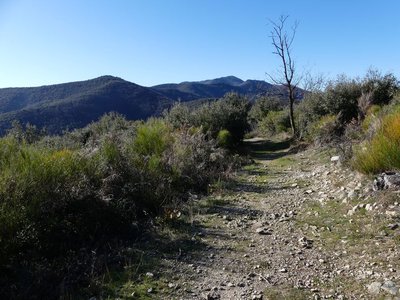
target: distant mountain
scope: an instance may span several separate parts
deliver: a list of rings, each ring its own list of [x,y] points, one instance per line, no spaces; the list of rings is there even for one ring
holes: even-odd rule
[[[161,112],[172,104],[172,100],[149,88],[143,87],[116,77],[104,76],[92,80],[45,86],[28,88],[10,88],[0,89],[0,133],[4,134],[14,119],[24,123],[32,123],[40,128],[44,127],[51,133],[59,133],[63,130],[82,127],[97,119],[107,112],[113,111],[123,114],[129,119],[144,119]]]
[[[165,84],[153,86],[152,88],[167,97],[173,100],[190,101],[207,98],[219,98],[228,92],[235,92],[247,96],[251,99],[262,95],[275,96],[282,99],[287,97],[287,89],[283,86],[270,84],[264,81],[254,80],[248,80],[244,81],[234,76],[229,76],[210,80],[191,82],[184,82],[177,84]],[[297,98],[301,98],[303,94],[302,90],[298,90]]]
[[[113,111],[123,114],[126,118],[134,120],[143,119],[160,114],[163,110],[169,107],[176,101],[191,102],[191,106],[208,99],[216,99],[222,97],[228,92],[235,92],[247,96],[251,99],[261,95],[271,95],[284,99],[287,95],[286,87],[270,84],[264,81],[250,80],[244,81],[236,77],[231,76],[196,82],[184,82],[177,84],[165,84],[152,87],[144,87],[113,76],[103,76],[90,80],[37,87],[21,88],[6,88],[0,89],[0,135],[5,133],[11,126],[12,120],[17,120],[24,124],[30,123],[40,128],[45,127],[49,133],[59,133],[66,129],[72,129],[82,127],[100,118],[103,114]],[[298,90],[298,98],[302,98],[302,91]]]
[[[223,77],[209,80],[200,81],[199,83],[208,84],[225,84],[233,86],[237,86],[243,83],[243,80],[234,76],[225,76],[227,77]]]

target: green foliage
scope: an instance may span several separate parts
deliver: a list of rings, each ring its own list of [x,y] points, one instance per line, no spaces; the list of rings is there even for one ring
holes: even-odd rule
[[[139,167],[145,165],[147,169],[156,171],[160,166],[162,155],[167,148],[172,142],[171,128],[164,121],[160,119],[150,119],[149,121],[143,124],[138,126],[136,136],[134,140],[132,145],[131,150],[136,159],[136,163]]]
[[[400,170],[400,110],[395,110],[382,118],[381,125],[379,129],[370,141],[366,142],[357,149],[353,164],[355,168],[362,172],[370,174],[391,170]]]
[[[354,118],[358,118],[358,100],[362,94],[362,88],[360,83],[356,80],[347,78],[343,76],[338,78],[335,82],[331,82],[328,86],[325,92],[324,101],[324,105],[328,113],[332,115],[340,115],[340,122],[345,123],[349,122]]]
[[[219,146],[223,148],[228,149],[232,148],[233,144],[233,141],[231,133],[228,130],[224,129],[222,130],[220,130],[217,136],[217,142]]]
[[[231,134],[232,138],[232,144],[235,145],[239,143],[243,138],[245,134],[250,128],[248,121],[248,115],[250,108],[250,103],[246,98],[234,93],[228,93],[222,98],[216,101],[206,103],[192,110],[182,104],[179,103],[172,107],[169,112],[165,113],[165,118],[174,128],[185,127],[195,127],[202,128],[203,132],[208,134],[211,138],[216,139],[220,131],[224,129],[228,130]]]
[[[163,115],[164,115],[165,120],[175,128],[180,128],[185,126],[189,126],[193,123],[191,119],[191,114],[190,110],[188,106],[179,102],[176,102],[168,111],[164,111]]]
[[[260,131],[264,134],[271,136],[282,132],[287,132],[290,128],[290,123],[289,114],[288,110],[282,110],[280,111],[271,111],[260,121],[258,126]]]
[[[119,115],[111,114],[83,129],[68,133],[61,137],[45,137],[35,142],[21,137],[27,134],[21,130],[22,135],[16,136],[12,134],[0,139],[0,258],[0,295],[4,298],[11,298],[10,286],[15,285],[17,296],[22,297],[28,280],[31,294],[40,298],[47,297],[57,298],[61,282],[68,281],[71,286],[81,285],[89,275],[103,266],[91,266],[91,251],[103,253],[109,243],[121,243],[126,236],[134,236],[134,224],[163,211],[164,207],[188,200],[190,193],[205,193],[212,182],[225,177],[233,162],[221,148],[216,147],[216,141],[205,134],[198,128],[182,128],[174,130],[164,119],[152,119],[140,124],[128,122]],[[83,252],[85,256],[76,261]]]
[[[322,117],[318,120],[311,124],[310,135],[315,142],[320,145],[326,145],[336,141],[342,133],[342,129],[338,120],[336,116],[331,115],[327,115]]]
[[[323,92],[314,92],[306,94],[304,98],[296,107],[295,114],[295,118],[299,132],[299,136],[302,138],[310,139],[311,135],[312,127],[315,122],[323,116],[328,114],[327,109],[323,106],[324,100],[324,96]]]
[[[8,131],[8,135],[13,137],[19,141],[29,143],[33,143],[39,140],[46,135],[46,130],[44,129],[40,130],[35,126],[28,123],[24,126],[19,122],[15,120],[14,120],[11,125],[12,126]]]
[[[253,122],[258,122],[265,118],[271,110],[272,111],[276,111],[282,108],[282,100],[279,99],[275,97],[271,97],[265,96],[257,99],[256,100],[254,104],[252,106],[249,112],[249,119]]]
[[[372,127],[374,123],[378,118],[378,116],[382,109],[382,107],[378,105],[372,105],[368,110],[366,115],[363,121],[362,122],[361,126],[364,132],[366,132]]]
[[[362,127],[366,132],[376,117],[377,110],[381,106],[393,102],[399,89],[399,83],[395,77],[391,74],[382,75],[378,72],[374,70],[370,70],[363,79],[351,79],[344,76],[339,76],[336,80],[329,83],[324,91],[319,91],[306,94],[304,99],[296,108],[296,120],[300,132],[300,136],[304,138],[316,138],[320,139],[321,135],[315,131],[315,126],[320,126],[319,121],[322,117],[329,115],[336,117],[336,123],[325,124],[323,132],[329,135],[328,141],[333,137],[340,137],[345,131],[346,126],[355,120],[362,122]],[[328,119],[322,119],[322,123]]]
[[[395,76],[390,73],[383,75],[377,70],[370,69],[367,73],[363,81],[362,86],[364,92],[372,92],[372,104],[377,105],[385,105],[389,103],[393,99],[395,95],[399,90],[399,82]]]

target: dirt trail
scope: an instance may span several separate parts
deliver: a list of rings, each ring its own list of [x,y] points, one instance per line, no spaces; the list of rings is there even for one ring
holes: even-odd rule
[[[191,208],[191,238],[193,248],[179,249],[177,256],[166,256],[158,273],[162,273],[166,286],[154,297],[164,299],[400,299],[398,291],[400,280],[399,229],[387,227],[398,220],[399,204],[392,197],[384,203],[379,202],[370,188],[371,180],[358,175],[330,161],[331,153],[314,150],[291,154],[284,143],[271,143],[255,140],[250,143],[255,163],[244,168],[237,174],[235,184],[199,202],[197,206]],[[387,210],[395,211],[391,216]]]

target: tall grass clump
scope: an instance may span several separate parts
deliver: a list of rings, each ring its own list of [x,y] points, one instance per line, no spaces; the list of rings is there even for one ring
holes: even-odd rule
[[[380,127],[370,141],[368,141],[361,146],[356,152],[353,165],[356,169],[367,174],[372,174],[384,171],[395,170],[400,170],[400,111],[395,111],[383,117]]]

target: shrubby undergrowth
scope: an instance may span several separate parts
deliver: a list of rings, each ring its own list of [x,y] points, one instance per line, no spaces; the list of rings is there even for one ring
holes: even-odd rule
[[[57,298],[73,292],[76,287],[87,287],[90,283],[90,278],[102,272],[103,266],[93,266],[93,252],[96,257],[110,251],[110,245],[118,245],[122,241],[136,236],[138,230],[145,221],[154,216],[163,214],[164,210],[186,201],[191,194],[206,193],[213,182],[227,178],[237,161],[225,150],[239,143],[248,127],[247,121],[248,101],[236,95],[227,95],[222,101],[204,105],[194,114],[179,106],[174,107],[165,118],[131,122],[116,114],[110,114],[82,129],[52,137],[46,136],[34,128],[16,125],[7,136],[0,138],[0,259],[0,298]]]
[[[202,132],[208,135],[210,138],[215,139],[219,136],[221,130],[229,132],[229,143],[224,146],[229,149],[236,148],[250,128],[248,116],[251,106],[250,102],[244,97],[234,93],[228,93],[223,98],[218,101],[214,101],[206,103],[192,110],[183,104],[178,103],[167,112],[165,114],[165,119],[176,128],[187,127],[194,127],[201,128]]]
[[[355,168],[365,173],[374,174],[385,171],[396,171],[400,170],[400,106],[396,105],[391,109],[389,113],[374,117],[375,121],[369,121],[377,123],[376,128],[372,136],[360,145],[356,147],[356,154],[354,158],[353,164]],[[373,127],[373,123],[369,124]]]
[[[397,135],[400,127],[399,118],[400,86],[399,82],[393,74],[382,74],[375,70],[369,70],[363,78],[349,78],[345,76],[340,76],[335,80],[326,83],[323,89],[313,89],[305,93],[304,98],[295,105],[295,119],[298,131],[294,138],[321,146],[334,147],[338,149],[343,160],[349,162],[359,171],[371,174],[387,170],[399,170],[400,145]],[[265,99],[260,99],[253,106],[250,112],[251,121],[257,132],[267,136],[272,136],[281,132],[290,132],[290,127],[288,121],[288,111],[283,105],[277,106],[271,98],[269,104],[265,103]]]

